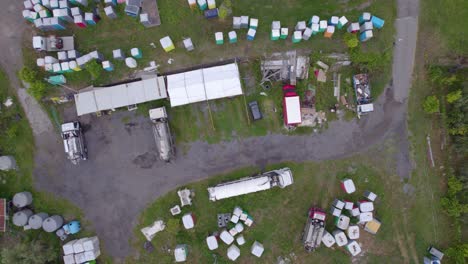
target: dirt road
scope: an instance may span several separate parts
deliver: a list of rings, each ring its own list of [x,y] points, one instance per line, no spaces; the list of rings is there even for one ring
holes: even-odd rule
[[[391,136],[399,145],[399,151],[396,157],[399,175],[403,178],[409,177],[411,168],[409,160],[406,119],[408,91],[410,87],[416,41],[417,26],[418,2],[413,0],[399,0],[395,54],[394,58],[393,87],[388,87],[375,104],[375,112],[358,122],[333,122],[325,133],[312,136],[297,136],[271,135],[212,145],[202,142],[194,142],[187,153],[179,155],[174,163],[168,164],[158,162],[154,158],[154,147],[149,121],[141,117],[133,117],[133,114],[120,112],[111,116],[96,118],[91,116],[80,119],[87,127],[90,159],[79,166],[74,166],[65,160],[61,141],[57,134],[53,133],[52,125],[38,105],[33,103],[23,91],[18,92],[34,131],[37,148],[35,178],[35,184],[38,189],[51,192],[70,200],[82,209],[102,240],[106,252],[118,260],[130,254],[132,250],[128,242],[131,236],[139,214],[150,202],[179,185],[245,166],[262,166],[266,164],[289,160],[296,161],[334,159],[361,152]],[[18,81],[14,79],[14,73],[22,63],[20,51],[21,39],[15,34],[24,30],[24,23],[12,23],[20,18],[21,2],[10,3],[9,8],[0,10],[1,19],[7,19],[9,24],[17,26],[1,27],[0,47],[9,51],[0,53],[2,65],[9,75],[15,87],[20,88]],[[122,120],[128,115],[132,116],[130,123],[124,124]]]

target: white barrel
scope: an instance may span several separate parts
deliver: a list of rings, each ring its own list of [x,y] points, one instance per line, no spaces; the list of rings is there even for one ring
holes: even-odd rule
[[[33,215],[33,213],[32,211],[28,209],[25,209],[15,213],[13,216],[13,224],[20,227],[24,226],[28,224],[28,221],[31,215]]]
[[[58,215],[54,215],[45,219],[42,225],[43,230],[50,233],[55,231],[63,226],[64,221],[62,217]]]
[[[29,219],[28,224],[31,228],[32,229],[40,229],[42,226],[45,219],[48,218],[48,214],[46,213],[38,213],[34,215],[32,215]]]
[[[13,203],[15,207],[21,208],[27,206],[31,204],[33,199],[32,200],[32,195],[30,192],[24,191],[26,192],[21,192],[14,195],[13,199]]]

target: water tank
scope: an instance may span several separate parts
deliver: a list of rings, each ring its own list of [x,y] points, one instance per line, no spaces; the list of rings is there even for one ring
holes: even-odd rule
[[[48,218],[48,214],[46,213],[40,213],[33,215],[29,218],[29,223],[28,221],[29,226],[33,229],[39,229],[41,228],[43,223],[46,218]]]
[[[58,215],[54,215],[45,219],[42,225],[43,230],[50,233],[55,231],[63,226],[63,223],[64,221],[62,217]]]
[[[24,191],[26,192],[21,192],[14,195],[13,199],[12,203],[13,201],[14,206],[21,208],[27,206],[31,204],[33,199],[32,200],[32,195],[30,192]]]
[[[33,214],[33,212],[32,211],[28,209],[24,209],[15,213],[13,216],[13,224],[20,227],[24,226],[28,224],[28,220]]]

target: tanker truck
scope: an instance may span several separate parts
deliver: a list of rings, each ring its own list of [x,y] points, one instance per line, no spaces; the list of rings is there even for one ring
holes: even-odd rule
[[[165,107],[162,107],[149,110],[149,113],[153,128],[153,132],[159,154],[160,159],[164,161],[169,162],[171,158],[172,158],[174,154],[174,150],[172,138],[170,131],[170,128],[168,122],[168,118],[167,113]]]

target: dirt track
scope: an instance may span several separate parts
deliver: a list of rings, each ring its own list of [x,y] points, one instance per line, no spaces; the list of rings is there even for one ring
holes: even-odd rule
[[[81,120],[87,127],[87,139],[89,143],[90,160],[78,166],[73,166],[64,159],[61,141],[43,111],[22,90],[18,92],[34,131],[37,148],[35,178],[35,184],[38,189],[54,193],[70,200],[82,209],[103,241],[106,252],[118,260],[130,254],[132,250],[128,242],[139,214],[150,202],[179,185],[242,167],[252,165],[261,167],[266,164],[289,160],[296,161],[334,159],[354,154],[381,142],[386,138],[393,137],[399,144],[399,151],[396,157],[399,175],[403,178],[409,177],[411,166],[409,160],[406,121],[406,102],[410,85],[416,39],[417,27],[418,2],[411,0],[399,0],[398,19],[396,23],[397,30],[393,79],[394,87],[389,87],[376,103],[376,111],[359,122],[333,122],[327,131],[321,134],[312,136],[297,136],[271,135],[212,145],[202,142],[193,143],[186,155],[179,155],[173,164],[165,164],[153,161],[154,146],[148,120],[141,117],[131,118],[132,125],[125,125],[122,121],[122,117],[133,114],[122,113],[100,118],[86,117]],[[21,40],[19,32],[23,32],[26,28],[20,15],[22,2],[14,2],[8,7],[0,10],[1,20],[8,20],[9,27],[1,27],[0,46],[4,52],[0,53],[1,64],[12,80],[14,87],[20,87],[14,73],[21,66]]]

